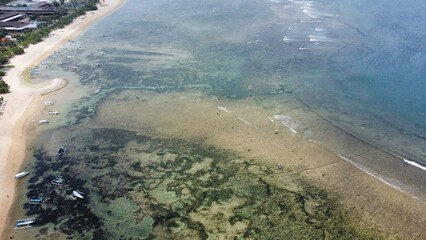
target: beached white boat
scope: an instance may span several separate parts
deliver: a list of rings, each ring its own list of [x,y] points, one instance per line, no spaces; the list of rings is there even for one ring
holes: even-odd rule
[[[32,227],[31,224],[35,222],[35,218],[30,218],[26,219],[22,219],[17,221],[15,225],[14,229],[19,229]]]
[[[15,175],[16,179],[18,179],[26,176],[30,173],[27,171],[23,171],[25,172],[21,172]]]
[[[85,198],[81,195],[84,194],[78,190],[74,190],[76,191],[73,191],[73,195],[78,198],[82,199]]]
[[[47,124],[50,122],[47,120],[41,120],[37,123],[40,124]]]
[[[45,101],[45,105],[54,105],[54,101]]]

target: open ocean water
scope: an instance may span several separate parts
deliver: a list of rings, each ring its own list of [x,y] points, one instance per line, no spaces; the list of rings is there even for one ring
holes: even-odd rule
[[[294,183],[296,191],[270,191],[271,185],[260,179],[274,171],[228,152],[188,140],[155,136],[161,126],[145,126],[141,119],[150,118],[137,110],[130,115],[121,115],[120,108],[146,104],[151,93],[166,102],[174,102],[171,93],[200,94],[205,97],[238,101],[247,98],[277,99],[286,101],[287,112],[273,113],[292,132],[313,140],[361,166],[397,185],[403,182],[420,185],[414,189],[424,197],[426,154],[426,32],[421,30],[426,22],[426,4],[420,1],[304,1],[180,0],[174,1],[128,0],[120,9],[91,28],[76,40],[69,43],[32,71],[38,81],[65,75],[76,88],[72,93],[75,100],[62,109],[59,120],[38,136],[34,149],[34,175],[30,181],[27,196],[45,195],[45,206],[25,206],[28,215],[37,216],[37,227],[26,233],[33,236],[44,237],[63,234],[80,239],[164,238],[174,237],[184,239],[233,236],[271,239],[286,236],[292,238],[333,234],[327,224],[321,222],[327,209],[317,209],[314,215],[297,208],[300,199],[306,202],[306,189],[311,189],[309,201],[324,203],[331,200],[321,191],[317,193],[304,183]],[[406,160],[420,178],[407,180],[392,175],[403,170],[393,168],[385,173],[380,172],[387,159],[376,159],[371,163],[369,154],[379,149]],[[347,145],[340,145],[328,128],[318,124],[318,119],[351,137]],[[84,199],[72,200],[72,190],[78,190],[86,194]],[[63,156],[55,156],[56,149],[64,145],[69,151]],[[363,142],[363,149],[350,148],[351,141]],[[274,210],[293,213],[286,218],[274,215]],[[62,185],[49,184],[58,177],[65,179]],[[276,204],[284,199],[289,202],[286,210]],[[253,222],[252,217],[260,214],[268,217]],[[273,200],[260,203],[259,198],[266,197]],[[56,103],[67,101],[56,96]],[[98,95],[90,94],[97,89],[102,90]],[[310,221],[295,221],[306,218],[310,214]],[[315,117],[307,117],[306,112],[314,113]],[[356,234],[347,230],[346,235]],[[251,188],[244,187],[248,181]]]

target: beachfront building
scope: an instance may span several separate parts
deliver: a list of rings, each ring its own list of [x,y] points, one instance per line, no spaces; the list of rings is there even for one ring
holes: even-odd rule
[[[7,31],[21,31],[26,29],[30,29],[37,28],[37,23],[30,20],[29,16],[27,14],[23,13],[8,11],[1,11],[0,9],[0,29],[3,29]]]
[[[48,15],[55,14],[57,9],[51,4],[47,2],[43,1],[42,2],[38,1],[17,1],[9,3],[5,6],[0,6],[0,11],[5,12],[16,12],[25,14],[30,15],[35,14],[44,15]]]
[[[38,27],[39,22],[35,21],[31,21],[31,16],[47,15],[51,15],[57,13],[57,8],[50,3],[43,1],[38,1],[20,0],[9,3],[5,6],[0,6],[0,29],[3,29],[7,31],[22,31],[28,29],[33,29]]]
[[[30,29],[37,28],[37,23],[30,20],[29,16],[27,14],[23,13],[8,11],[0,11],[0,29],[3,29],[7,31],[21,31],[26,29]]]

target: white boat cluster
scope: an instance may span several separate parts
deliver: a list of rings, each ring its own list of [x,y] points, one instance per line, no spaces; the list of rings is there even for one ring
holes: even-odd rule
[[[21,219],[16,222],[14,226],[14,229],[21,229],[33,227],[32,226],[31,224],[35,222],[35,218],[28,218],[26,219]],[[82,192],[77,189],[72,191],[72,194],[69,195],[69,199],[74,200],[80,199],[84,199],[84,193]],[[35,197],[29,198],[28,202],[29,204],[38,205],[42,204],[44,202],[44,198],[40,196]],[[59,186],[63,184],[65,180],[61,177],[55,177],[51,182],[51,184]],[[15,176],[16,179],[20,179],[25,177],[29,175],[29,171],[22,171],[24,172],[17,173]],[[57,152],[57,155],[61,156],[67,152],[67,149],[64,147],[60,147]]]
[[[58,111],[53,110],[49,110],[47,113],[48,116],[55,116],[59,115],[60,112]],[[38,125],[45,125],[50,123],[51,122],[47,119],[43,119],[38,121]],[[55,103],[55,101],[51,100],[47,101],[45,101],[44,104],[46,106],[53,106]]]

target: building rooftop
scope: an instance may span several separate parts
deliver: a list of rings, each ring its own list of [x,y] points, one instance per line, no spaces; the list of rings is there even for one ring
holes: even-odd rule
[[[17,12],[9,11],[0,11],[0,22],[6,22],[14,20],[22,17],[26,15],[25,14]]]
[[[13,31],[19,31],[30,28],[36,28],[37,26],[37,24],[36,23],[28,22],[0,22],[0,28],[3,29]]]
[[[55,13],[56,9],[55,7],[50,4],[46,2],[39,2],[33,3],[29,4],[12,5],[4,6],[0,6],[0,11],[4,12],[7,11],[20,12],[18,13],[35,14],[35,13],[42,14],[51,14]]]

